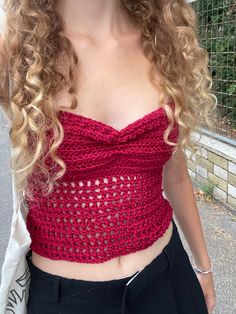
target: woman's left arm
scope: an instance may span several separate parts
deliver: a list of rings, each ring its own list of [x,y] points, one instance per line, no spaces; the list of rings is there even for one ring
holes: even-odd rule
[[[174,211],[175,216],[181,228],[192,253],[195,262],[198,267],[205,270],[210,269],[210,261],[203,233],[198,210],[191,179],[189,175],[186,163],[186,157],[182,151],[178,151],[178,153],[167,162],[163,169],[163,178],[162,183],[164,192]]]
[[[211,265],[203,232],[199,213],[191,179],[188,172],[185,153],[179,149],[175,156],[169,159],[163,168],[163,174],[162,185],[165,195],[173,209],[176,218],[184,235],[192,253],[196,266],[204,270],[208,270]],[[208,308],[210,314],[216,303],[216,298],[214,289],[212,273],[204,274],[196,273],[202,287]]]

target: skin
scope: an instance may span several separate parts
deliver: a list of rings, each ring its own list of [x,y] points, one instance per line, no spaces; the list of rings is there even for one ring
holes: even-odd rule
[[[142,51],[140,41],[140,31],[119,7],[119,0],[68,0],[59,2],[57,9],[65,21],[65,29],[64,34],[70,39],[79,58],[80,67],[79,80],[79,106],[74,113],[89,117],[95,120],[100,121],[119,130],[157,108],[161,90],[150,82],[147,76],[150,65]],[[195,263],[199,268],[206,270],[210,268],[210,259],[208,254],[195,198],[192,183],[188,173],[184,152],[179,151],[175,158],[173,157],[166,163],[163,169],[163,188],[166,196],[174,210],[175,216],[181,228],[193,255]],[[165,234],[147,249],[115,258],[103,263],[93,264],[75,263],[64,261],[54,261],[41,256],[33,252],[32,260],[35,265],[44,271],[70,278],[89,280],[107,280],[126,277],[142,269],[160,254],[169,241],[171,237],[173,227],[171,223]],[[208,274],[197,274],[204,293],[209,313],[211,313],[216,303],[212,272]],[[69,97],[63,90],[55,101],[63,101],[63,105],[69,104]]]

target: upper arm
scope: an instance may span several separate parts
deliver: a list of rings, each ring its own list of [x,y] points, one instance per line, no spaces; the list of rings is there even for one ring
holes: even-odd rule
[[[8,73],[7,60],[7,56],[6,49],[3,37],[0,34],[0,100],[6,100],[4,99],[8,98]]]
[[[0,105],[4,111],[8,118],[10,118],[9,98],[9,85],[8,66],[8,61],[5,43],[3,38],[0,33]]]
[[[171,157],[165,164],[163,167],[163,171],[162,186],[164,190],[168,189],[168,187],[174,184],[178,184],[178,183],[183,181],[187,178],[189,178],[189,175],[187,165],[186,156],[184,152],[185,151],[178,149],[180,150],[177,150],[176,154]]]

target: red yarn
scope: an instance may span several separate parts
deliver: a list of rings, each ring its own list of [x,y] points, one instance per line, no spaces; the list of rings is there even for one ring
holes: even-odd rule
[[[52,193],[46,197],[39,192],[35,184],[34,201],[28,201],[29,213],[27,217],[27,227],[30,233],[32,241],[31,246],[32,250],[41,255],[54,260],[64,260],[85,263],[100,263],[116,257],[132,253],[149,247],[167,230],[172,218],[173,210],[169,202],[163,197],[161,187],[163,166],[171,156],[173,147],[165,143],[163,136],[168,121],[164,108],[160,108],[135,121],[119,131],[113,127],[87,117],[64,111],[59,111],[59,118],[63,126],[65,135],[63,141],[58,150],[58,155],[63,159],[67,166],[66,174],[56,182]],[[174,142],[178,139],[178,126],[176,122],[168,139]]]

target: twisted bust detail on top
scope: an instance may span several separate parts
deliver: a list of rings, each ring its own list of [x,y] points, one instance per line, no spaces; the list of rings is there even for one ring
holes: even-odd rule
[[[172,218],[173,210],[169,203],[163,196],[161,187],[163,166],[171,156],[173,147],[167,144],[162,137],[167,125],[167,118],[164,110],[160,108],[135,121],[119,131],[104,123],[79,115],[66,112],[60,112],[60,118],[64,131],[64,139],[58,149],[58,154],[66,164],[67,170],[63,176],[55,182],[52,193],[43,197],[38,188],[37,182],[41,179],[35,173],[30,182],[34,195],[34,201],[28,201],[29,211],[27,218],[27,226],[32,238],[31,248],[37,253],[48,258],[88,263],[99,263],[123,255],[135,252],[151,245],[167,230]],[[176,123],[170,134],[170,140],[176,142],[178,135],[178,128]]]

